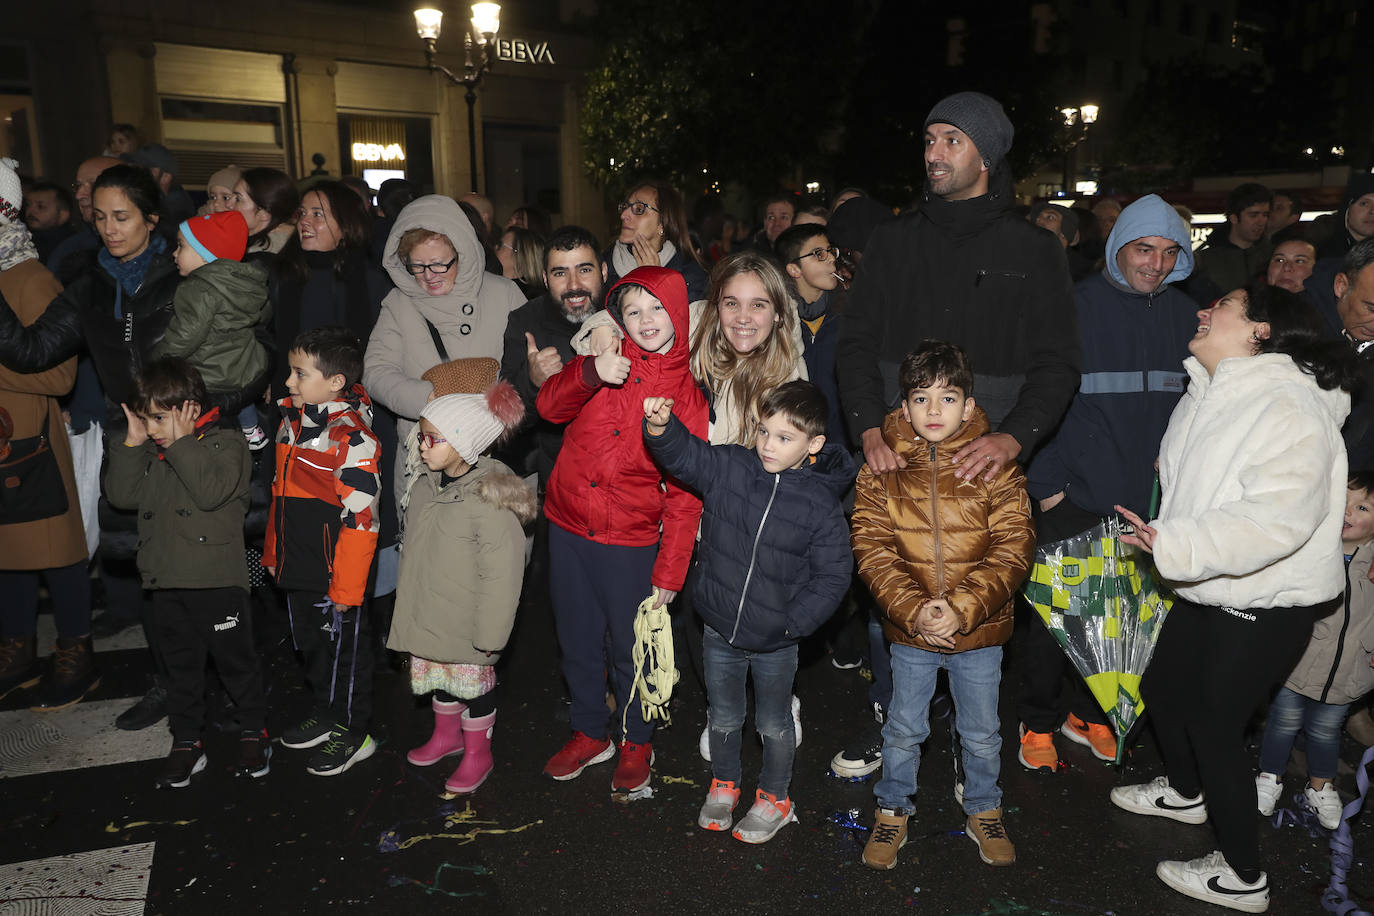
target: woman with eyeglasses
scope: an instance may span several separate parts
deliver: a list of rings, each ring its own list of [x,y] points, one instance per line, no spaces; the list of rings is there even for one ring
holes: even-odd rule
[[[414,426],[425,404],[441,393],[423,375],[438,364],[474,357],[489,357],[498,365],[503,355],[505,327],[509,313],[527,300],[513,281],[486,272],[484,252],[471,223],[456,201],[444,195],[429,195],[412,201],[399,214],[386,243],[383,265],[396,286],[386,297],[367,346],[363,383],[375,401],[396,413],[399,440],[405,447],[396,449],[394,490],[398,505],[406,487],[406,457],[412,446]]]
[[[545,288],[543,276],[544,262],[544,244],[540,236],[534,231],[516,226],[505,228],[497,248],[497,256],[502,266],[502,275],[515,282],[527,299],[532,299],[542,294]]]
[[[646,179],[630,190],[618,206],[621,226],[617,240],[603,257],[608,269],[605,289],[609,290],[619,278],[640,266],[662,266],[678,271],[686,281],[689,303],[706,299],[708,287],[707,273],[700,263],[689,238],[685,210],[681,196],[673,186],[655,179]]]

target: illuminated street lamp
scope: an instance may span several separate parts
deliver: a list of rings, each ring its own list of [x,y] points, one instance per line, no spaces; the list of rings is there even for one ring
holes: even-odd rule
[[[441,10],[430,8],[416,9],[413,14],[418,35],[424,41],[426,58],[429,68],[442,74],[453,84],[464,86],[467,109],[471,190],[477,192],[477,158],[474,107],[476,99],[476,89],[495,62],[494,41],[500,25],[500,4],[492,2],[479,2],[471,5],[470,27],[464,34],[465,59],[463,73],[459,76],[435,61],[437,42],[441,34],[443,14]],[[474,46],[478,52],[478,60],[474,62]]]
[[[1067,196],[1071,185],[1073,158],[1075,150],[1087,137],[1088,127],[1098,119],[1100,109],[1098,105],[1088,103],[1077,107],[1067,106],[1059,109],[1065,130],[1063,179],[1063,196]]]

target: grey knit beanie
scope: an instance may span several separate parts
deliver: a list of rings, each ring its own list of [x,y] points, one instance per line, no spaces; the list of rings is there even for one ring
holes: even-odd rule
[[[1014,129],[999,102],[987,95],[978,92],[966,91],[951,95],[936,103],[925,120],[925,128],[934,123],[949,124],[963,131],[973,142],[980,155],[990,167],[1006,156],[1012,145]]]

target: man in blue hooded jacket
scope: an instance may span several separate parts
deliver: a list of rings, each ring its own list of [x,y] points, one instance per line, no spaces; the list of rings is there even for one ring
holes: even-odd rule
[[[1188,228],[1172,207],[1153,193],[1123,209],[1108,239],[1104,269],[1074,287],[1083,360],[1079,388],[1058,431],[1036,456],[1028,469],[1028,489],[1035,507],[1038,543],[1050,543],[1082,533],[1114,513],[1113,505],[1121,504],[1147,517],[1159,444],[1184,387],[1183,359],[1197,328],[1197,306],[1190,297],[1172,285],[1188,277],[1194,265]],[[1029,769],[1057,768],[1054,731],[1090,748],[1099,759],[1114,760],[1116,742],[1099,709],[1047,629],[1034,618],[1018,640],[1023,678],[1017,710],[1022,722],[1019,761]],[[1063,688],[1065,673],[1071,677],[1069,690]]]

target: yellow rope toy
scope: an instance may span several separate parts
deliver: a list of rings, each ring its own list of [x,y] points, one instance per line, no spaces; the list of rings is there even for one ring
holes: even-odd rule
[[[622,716],[622,735],[625,728],[629,706],[638,690],[643,718],[647,721],[660,717],[665,725],[671,721],[668,705],[673,688],[681,676],[675,666],[672,627],[667,604],[655,608],[655,595],[650,595],[639,604],[634,624],[635,643],[632,652],[634,679]]]

